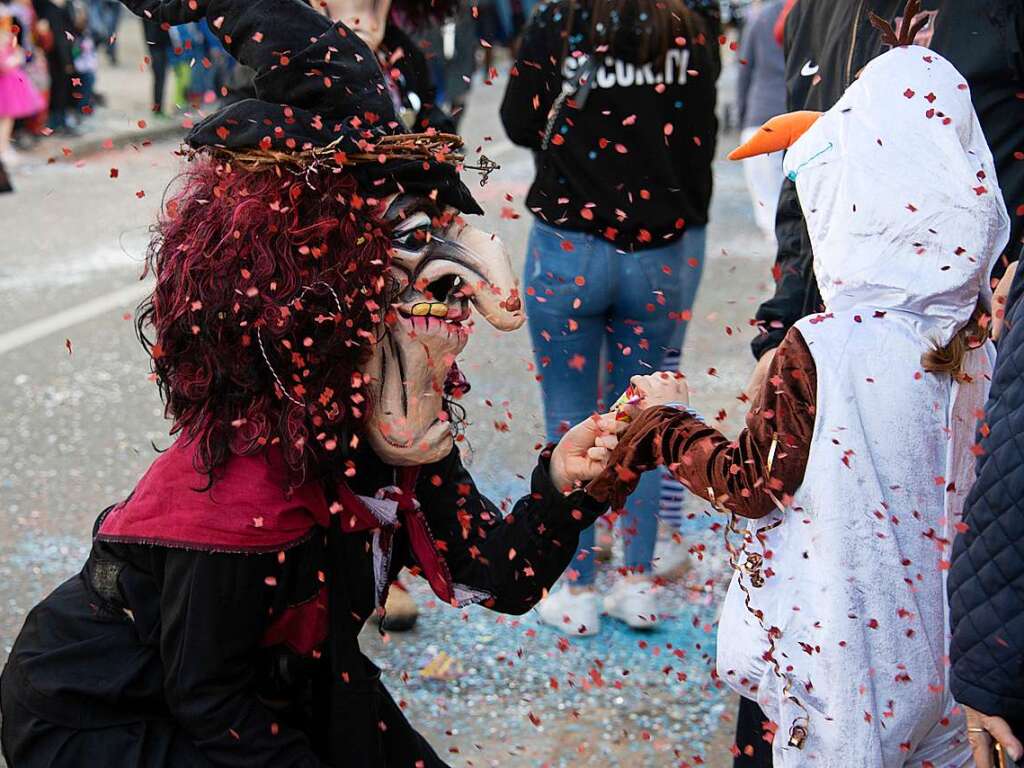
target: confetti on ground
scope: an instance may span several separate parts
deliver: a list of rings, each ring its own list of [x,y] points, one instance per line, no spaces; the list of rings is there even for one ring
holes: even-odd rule
[[[375,629],[361,634],[364,651],[384,670],[385,682],[412,722],[453,765],[574,766],[681,765],[699,756],[709,765],[725,765],[722,754],[711,759],[709,744],[716,737],[719,750],[728,750],[733,700],[712,681],[717,611],[726,585],[727,567],[720,559],[707,558],[694,562],[684,581],[665,587],[661,599],[663,622],[653,632],[639,632],[603,616],[601,633],[591,638],[569,638],[542,624],[533,612],[521,617],[500,615],[480,608],[458,610],[440,605],[420,579],[405,580],[422,611],[415,630],[380,638]],[[717,535],[707,529],[711,519],[701,516],[688,525],[687,543],[720,547]],[[614,567],[602,565],[597,588],[603,593],[613,583]],[[456,678],[444,672],[455,664],[462,669]],[[713,592],[704,585],[710,578]]]

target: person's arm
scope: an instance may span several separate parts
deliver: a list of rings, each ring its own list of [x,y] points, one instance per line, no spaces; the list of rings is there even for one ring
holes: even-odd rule
[[[1020,727],[1024,720],[1024,600],[1020,586],[1020,569],[1017,564],[1019,550],[1004,544],[1020,530],[1021,516],[1017,506],[1011,502],[996,509],[987,508],[986,497],[976,499],[981,514],[971,506],[973,493],[965,509],[963,522],[966,526],[955,542],[949,581],[950,627],[950,689],[957,703],[963,707],[969,728],[968,735],[978,768],[996,768],[990,758],[993,739],[998,741],[1017,763],[1024,752],[1024,732]],[[1004,467],[995,468],[999,453],[986,456],[979,475],[979,484],[990,480],[990,472],[1004,473]],[[987,443],[992,433],[984,433],[979,446],[984,451],[991,447]]]
[[[166,555],[162,582],[160,650],[164,673],[165,697],[171,716],[213,765],[229,768],[323,768],[304,734],[277,721],[272,712],[257,699],[253,660],[268,619],[266,594],[268,574],[272,574],[267,558],[276,561],[276,555],[221,554],[172,549]]]
[[[773,273],[776,283],[775,294],[760,305],[755,316],[760,334],[750,343],[753,353],[758,360],[768,351],[777,347],[795,322],[815,310],[819,301],[813,270],[813,260],[805,222],[794,182],[785,179],[780,194],[775,228],[778,247]]]
[[[421,470],[417,496],[435,539],[439,542],[454,582],[491,596],[484,606],[508,614],[522,614],[539,601],[570,563],[577,547],[579,534],[605,512],[606,507],[580,490],[565,495],[551,478],[549,455],[543,454],[532,474],[530,493],[519,500],[505,516],[496,505],[479,492],[472,477],[462,464],[457,448],[446,459]]]
[[[500,116],[507,135],[513,143],[534,150],[540,150],[549,113],[562,87],[561,66],[560,58],[563,46],[560,40],[558,22],[553,21],[551,11],[535,13],[523,31],[519,55],[512,69],[501,106]]]
[[[1004,274],[993,293],[992,302],[992,314],[991,337],[997,343],[1002,334],[1008,308],[1008,299],[1016,274],[1019,261],[1014,261],[1008,265]]]
[[[767,378],[747,415],[746,427],[736,441],[730,441],[691,410],[662,406],[644,409],[621,437],[609,461],[609,467],[589,488],[590,494],[610,500],[613,507],[621,506],[627,494],[633,490],[642,472],[664,464],[691,492],[737,515],[757,519],[786,504],[802,483],[815,422],[816,374],[813,358],[798,330],[792,329],[777,351]]]
[[[776,285],[774,295],[760,305],[755,316],[759,333],[750,343],[755,358],[759,359],[779,345],[790,327],[802,317],[818,310],[820,301],[813,271],[813,259],[805,222],[794,182],[785,178],[780,192],[775,225],[777,252],[773,273]],[[796,49],[798,33],[802,26],[802,18],[806,3],[789,4],[786,12],[784,49],[786,62],[787,110],[794,111],[806,108],[808,78],[797,75],[804,62],[806,51]]]

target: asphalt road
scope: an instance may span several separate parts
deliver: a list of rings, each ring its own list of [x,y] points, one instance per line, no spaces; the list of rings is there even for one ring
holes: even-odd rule
[[[167,424],[131,321],[133,308],[147,289],[139,275],[148,231],[168,182],[180,167],[175,141],[100,153],[83,160],[19,168],[16,194],[0,198],[0,458],[0,663],[32,604],[82,566],[96,514],[128,492],[153,456],[152,446],[167,446]],[[712,545],[678,593],[679,620],[646,643],[630,632],[619,632],[603,642],[574,641],[567,653],[554,636],[531,619],[506,623],[483,611],[429,610],[412,636],[368,640],[371,648],[386,664],[397,697],[408,702],[410,716],[455,765],[641,765],[728,764],[729,703],[707,675],[713,651],[714,602],[702,582],[709,580],[719,594],[724,578],[724,552]],[[716,166],[716,192],[705,273],[684,356],[696,406],[734,433],[744,414],[737,397],[751,368],[749,319],[771,283],[769,249],[755,229],[740,169],[721,160]],[[473,470],[480,483],[499,498],[521,494],[543,431],[527,332],[498,336],[481,322],[461,364],[474,386],[468,401]],[[506,142],[496,116],[501,82],[478,88],[463,126],[471,149],[478,147],[503,166],[480,193],[487,226],[500,234],[521,269],[530,219],[522,204],[532,173],[532,158]],[[455,656],[459,673],[453,681],[426,681],[415,673],[440,650]],[[672,686],[665,683],[666,658],[686,648]],[[604,669],[605,685],[596,684],[593,669]],[[551,678],[562,679],[561,691],[552,690]],[[404,670],[414,679],[399,683]]]

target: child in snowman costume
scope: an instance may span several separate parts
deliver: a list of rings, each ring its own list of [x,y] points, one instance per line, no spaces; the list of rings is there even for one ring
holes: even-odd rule
[[[988,149],[964,79],[947,60],[927,49],[905,43],[913,38],[905,24],[894,48],[869,64],[835,107],[824,114],[798,113],[773,119],[732,158],[788,148],[784,171],[795,180],[813,248],[815,274],[828,311],[796,323],[780,348],[738,440],[731,442],[690,408],[686,382],[674,374],[635,378],[640,397],[607,471],[590,485],[590,493],[619,505],[640,472],[664,463],[694,492],[730,514],[735,571],[723,609],[718,634],[717,675],[741,695],[757,702],[777,728],[772,746],[774,766],[962,766],[972,760],[962,715],[948,690],[946,568],[973,473],[976,422],[987,395],[995,351],[985,332],[990,270],[1008,238],[1008,220]],[[741,532],[735,516],[748,519]]]

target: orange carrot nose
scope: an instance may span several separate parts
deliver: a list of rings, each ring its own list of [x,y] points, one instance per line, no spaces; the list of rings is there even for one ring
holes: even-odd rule
[[[815,111],[796,111],[771,118],[745,143],[731,152],[727,157],[731,160],[740,160],[789,148],[821,117],[822,113]]]

